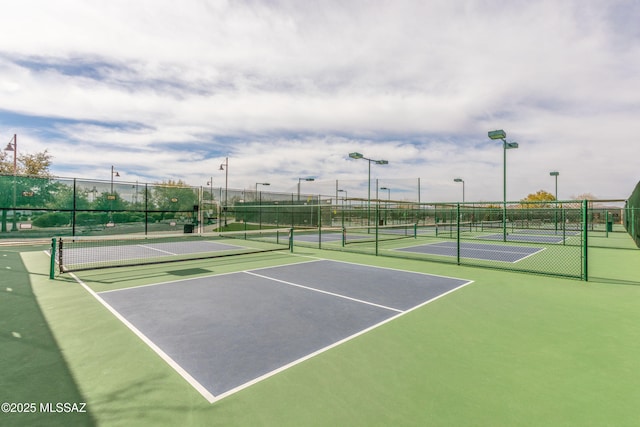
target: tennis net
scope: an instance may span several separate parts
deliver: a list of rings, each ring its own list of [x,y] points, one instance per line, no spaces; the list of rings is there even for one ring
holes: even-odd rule
[[[368,226],[363,226],[345,227],[343,230],[344,240],[344,244],[365,243],[375,241],[392,240],[416,237],[416,224],[400,224],[398,225]]]
[[[213,258],[285,250],[290,249],[290,229],[267,229],[259,230],[181,235],[147,236],[125,236],[98,238],[94,237],[61,237],[55,240],[57,259],[60,273],[84,270],[153,264]]]

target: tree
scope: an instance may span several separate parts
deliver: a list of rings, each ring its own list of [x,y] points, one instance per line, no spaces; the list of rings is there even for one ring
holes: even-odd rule
[[[25,176],[42,177],[46,178],[51,176],[49,170],[52,157],[47,150],[34,154],[27,154],[18,155],[16,162],[15,178],[14,175],[14,168],[13,155],[3,150],[0,153],[0,175],[6,175],[0,177],[0,209],[2,210],[1,221],[1,232],[7,232],[7,214],[10,208],[14,209],[13,222],[13,230],[17,230],[17,216],[15,211],[18,195],[22,195],[24,190],[22,182]],[[44,193],[44,191],[40,192],[32,186],[27,191],[28,194],[35,193]],[[43,182],[43,185],[47,185],[47,180],[38,180]]]
[[[48,150],[43,150],[45,151],[32,154],[27,153],[18,155],[16,163],[17,170],[16,175],[23,175],[45,177],[50,177],[49,167],[50,167],[52,159],[52,155],[48,153]],[[14,171],[13,156],[12,153],[4,151],[0,151],[0,174],[13,175]]]
[[[168,180],[170,181],[154,185],[151,191],[151,202],[152,208],[160,212],[162,217],[168,215],[172,218],[174,212],[181,212],[186,213],[189,218],[194,210],[194,206],[198,205],[198,191],[181,180],[176,181]]]
[[[33,154],[26,154],[20,155],[18,159],[23,168],[19,173],[24,175],[44,177],[50,177],[49,169],[52,157],[46,149],[45,151]]]
[[[535,193],[530,194],[525,198],[520,200],[523,208],[540,208],[549,207],[549,204],[543,202],[551,202],[556,200],[555,195],[543,190],[539,190]]]
[[[543,190],[540,190],[535,193],[530,194],[525,198],[520,201],[526,202],[527,201],[538,202],[551,201],[555,201],[556,199],[554,195],[548,192]]]

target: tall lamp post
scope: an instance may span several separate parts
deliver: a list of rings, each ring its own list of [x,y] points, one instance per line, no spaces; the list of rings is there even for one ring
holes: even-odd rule
[[[459,178],[455,178],[454,181],[455,182],[461,182],[462,184],[462,201],[464,204],[465,200],[465,182],[463,179]]]
[[[255,199],[257,202],[258,198],[258,185],[267,186],[271,185],[269,184],[271,183],[265,182],[263,183],[255,183]]]
[[[549,175],[555,177],[555,229],[557,233],[558,227],[558,214],[557,210],[558,206],[558,180],[559,172],[557,171],[552,171]]]
[[[503,241],[507,242],[506,241],[506,212],[507,214],[506,205],[506,151],[509,149],[517,149],[519,146],[517,142],[506,142],[506,133],[502,130],[488,131],[488,137],[493,140],[502,140],[503,144]]]
[[[210,203],[208,211],[208,215],[212,215],[213,207],[213,202],[214,198],[213,193],[213,179],[211,176],[209,180],[206,184],[210,187]],[[209,217],[208,220],[209,223],[211,217]]]
[[[345,225],[345,206],[348,195],[347,190],[342,189],[338,189],[337,192],[343,192],[344,194],[344,196],[342,200],[341,219],[342,227],[346,226]],[[336,203],[337,205],[337,200]]]
[[[17,136],[15,133],[8,143],[6,148],[3,150],[8,151],[12,151],[13,153],[13,160],[14,165],[13,170],[13,175],[16,176],[17,174]]]
[[[13,160],[14,165],[13,170],[13,208],[14,208],[12,224],[12,230],[16,232],[17,228],[16,205],[16,189],[17,185],[16,181],[17,173],[17,136],[15,133],[4,150],[7,151],[13,151]],[[4,231],[5,224],[4,219],[2,226]],[[3,216],[5,215],[4,212],[7,211],[3,211]]]
[[[114,181],[114,177],[120,177],[119,172],[115,170],[113,164],[111,167],[111,176],[110,183],[111,181],[110,190],[110,195],[112,196],[114,195],[113,191]]]
[[[349,157],[353,159],[363,159],[368,161],[368,221],[367,225],[370,225],[371,191],[371,163],[373,162],[379,165],[387,165],[389,161],[385,160],[376,160],[364,157],[363,154],[357,152],[349,153]]]
[[[380,190],[385,190],[388,192],[387,205],[385,209],[385,224],[388,224],[387,216],[387,212],[389,208],[390,200],[390,194],[391,188],[387,187],[380,187]]]
[[[380,190],[386,190],[388,193],[388,203],[390,200],[390,193],[391,189],[387,187],[380,187]]]
[[[224,215],[224,222],[225,228],[227,225],[227,219],[226,215],[228,200],[228,157],[225,157],[225,162],[220,165],[219,170],[221,170],[225,171],[225,201],[223,209]]]
[[[113,210],[113,202],[116,198],[115,194],[114,193],[114,177],[120,177],[119,173],[115,170],[113,164],[111,167],[110,189],[110,193],[107,197],[109,201],[109,205],[110,209],[109,214],[109,224],[113,225],[112,215],[111,211]]]
[[[303,181],[311,182],[315,181],[315,178],[311,177],[308,177],[304,178],[298,178],[297,191],[297,198],[298,202],[300,201],[300,197],[301,191],[300,186],[301,188],[301,181],[305,180]]]

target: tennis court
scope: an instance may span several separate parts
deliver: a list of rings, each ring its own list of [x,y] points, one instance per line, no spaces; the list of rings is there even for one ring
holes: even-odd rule
[[[481,260],[496,261],[515,263],[544,250],[544,248],[538,247],[533,247],[491,244],[464,242],[445,241],[441,242],[417,245],[403,248],[395,249],[398,251],[423,254],[449,256],[450,257],[457,257],[458,253],[458,244],[460,247],[459,252],[461,257]]]
[[[314,260],[293,264],[175,281],[97,293],[96,297],[177,370],[209,401],[213,402],[391,320],[470,283],[469,280],[328,260]]]

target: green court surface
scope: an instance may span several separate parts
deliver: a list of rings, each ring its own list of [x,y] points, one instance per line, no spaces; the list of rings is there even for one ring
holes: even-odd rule
[[[589,251],[589,282],[406,259],[300,248],[292,255],[286,252],[141,267],[78,272],[87,289],[65,274],[49,280],[49,259],[40,246],[0,246],[2,351],[0,384],[3,402],[37,403],[37,413],[1,413],[0,425],[129,426],[614,426],[640,425],[640,266],[640,253],[627,234],[613,233]],[[232,272],[299,261],[308,257],[317,257],[474,280],[473,283],[212,404],[207,401],[171,367],[94,298],[92,292],[163,282],[188,277]],[[86,413],[42,412],[39,404],[49,402],[86,403]]]

